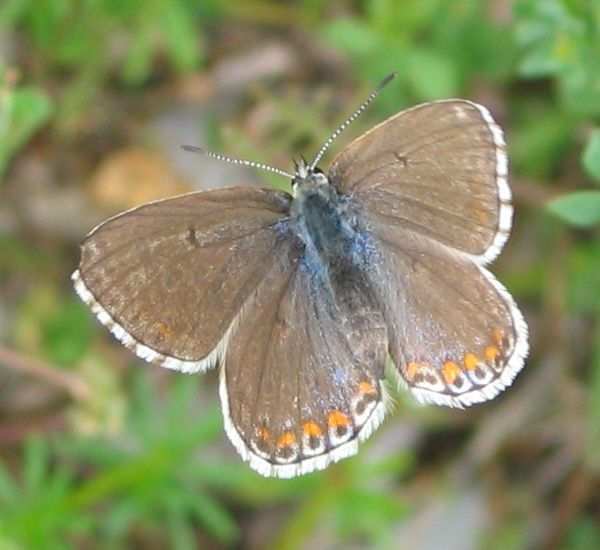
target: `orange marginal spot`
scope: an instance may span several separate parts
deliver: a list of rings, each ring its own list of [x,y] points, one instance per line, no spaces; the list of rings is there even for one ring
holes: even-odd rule
[[[462,372],[460,367],[455,362],[451,361],[444,362],[442,370],[444,378],[447,384],[453,384],[456,379]]]
[[[469,371],[475,370],[477,368],[477,364],[478,360],[476,355],[474,353],[468,352],[464,354],[464,360],[465,368]]]
[[[260,428],[259,428],[257,434],[258,432],[258,437],[264,441],[269,441],[270,439],[270,433],[264,426]]]
[[[322,431],[320,427],[316,422],[312,421],[308,421],[303,424],[303,431],[306,436],[311,437],[322,437]]]
[[[502,331],[498,329],[494,329],[492,332],[492,338],[498,347],[502,347],[502,342],[503,336]]]
[[[359,384],[359,393],[364,394],[372,394],[376,393],[375,387],[370,382],[366,381],[361,381]]]
[[[498,356],[500,352],[498,348],[498,347],[489,345],[491,346],[486,346],[484,351],[485,353],[486,358],[490,361],[492,361]]]
[[[409,362],[406,368],[406,373],[408,378],[411,380],[420,369],[420,365],[418,363],[414,362]]]
[[[277,442],[277,448],[283,448],[288,447],[296,443],[296,437],[293,432],[287,431],[278,437]]]
[[[481,204],[482,203],[476,203],[474,206],[474,212],[476,217],[481,224],[487,224],[489,221],[489,216],[487,212],[486,212]]]
[[[163,322],[156,322],[153,327],[156,333],[161,337],[165,339],[172,339],[175,335],[175,333],[171,327],[167,324]]]
[[[349,421],[347,416],[338,410],[333,410],[335,411],[330,412],[328,416],[328,426],[331,428],[336,428],[349,425]]]

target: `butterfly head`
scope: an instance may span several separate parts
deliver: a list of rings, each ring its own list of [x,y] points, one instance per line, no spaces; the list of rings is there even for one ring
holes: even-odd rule
[[[304,192],[311,189],[317,189],[329,185],[329,181],[327,177],[320,168],[314,167],[306,161],[306,159],[302,156],[299,162],[294,160],[295,172],[292,182],[292,188],[294,197],[297,197]]]

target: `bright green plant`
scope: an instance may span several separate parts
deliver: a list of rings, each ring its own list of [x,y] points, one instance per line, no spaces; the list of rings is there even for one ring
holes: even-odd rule
[[[573,226],[584,227],[591,226],[600,222],[600,190],[587,190],[571,193],[558,198],[549,203],[548,208],[553,214],[555,214]],[[582,164],[589,177],[600,186],[600,131],[596,130],[591,136],[582,156]]]
[[[176,377],[165,402],[161,401],[144,376],[135,376],[132,402],[123,436],[101,437],[63,436],[53,447],[59,450],[51,453],[49,443],[38,437],[30,439],[26,445],[22,479],[16,480],[0,464],[0,529],[7,540],[31,548],[55,548],[74,547],[76,539],[101,540],[109,545],[123,546],[135,528],[142,527],[149,532],[163,533],[170,548],[194,548],[194,530],[198,525],[220,542],[230,542],[240,536],[234,521],[214,493],[244,480],[245,467],[237,462],[209,461],[201,455],[221,433],[219,410],[213,407],[194,414],[198,390],[198,378]],[[75,482],[76,464],[91,470],[83,482]],[[106,511],[102,514],[93,513],[98,507]]]
[[[515,54],[515,43],[508,25],[494,22],[490,16],[487,3],[476,0],[461,0],[450,2],[439,0],[396,2],[392,0],[380,0],[375,2],[361,2],[363,14],[351,16],[325,23],[321,31],[325,38],[348,55],[367,81],[376,82],[391,71],[398,71],[398,83],[403,95],[396,93],[387,100],[383,94],[379,103],[396,110],[405,103],[460,95],[471,83],[474,76],[485,76],[491,80],[501,82],[509,76]]]
[[[65,548],[64,534],[68,532],[72,536],[80,536],[90,533],[92,518],[84,509],[71,509],[67,504],[76,487],[74,473],[64,469],[56,468],[47,441],[38,435],[30,437],[24,448],[22,469],[19,475],[14,478],[9,474],[9,469],[0,462],[0,542],[14,548],[47,548],[51,550]]]
[[[29,86],[20,86],[10,82],[10,73],[0,61],[0,185],[5,171],[13,155],[21,149],[40,127],[44,125],[51,115],[51,102],[43,92],[36,88]],[[19,76],[13,72],[13,78]]]
[[[189,72],[198,68],[203,56],[201,21],[193,16],[203,14],[201,7],[184,0],[150,0],[141,4],[133,0],[118,1],[112,0],[97,2],[89,0],[9,0],[0,7],[0,30],[25,38],[32,63],[27,69],[27,77],[38,84],[48,83],[58,71],[62,74],[57,101],[58,112],[55,122],[63,128],[70,128],[74,124],[79,124],[79,117],[92,106],[115,73],[124,86],[133,87],[142,85],[149,77],[157,60],[163,58],[174,72]],[[204,10],[204,14],[213,14],[217,11],[214,7]]]

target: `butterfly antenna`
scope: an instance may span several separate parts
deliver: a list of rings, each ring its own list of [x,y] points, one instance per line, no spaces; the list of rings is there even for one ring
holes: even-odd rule
[[[208,151],[199,147],[187,145],[182,145],[181,148],[187,151],[201,154],[210,158],[234,164],[252,167],[252,168],[256,168],[280,175],[290,180],[294,178],[294,176],[283,170],[258,162],[234,158]]]
[[[321,159],[329,147],[338,136],[353,122],[363,113],[368,106],[388,83],[397,76],[397,72],[392,72],[384,78],[378,86],[356,110],[353,114],[349,117],[334,131],[321,148],[309,168],[313,170]]]

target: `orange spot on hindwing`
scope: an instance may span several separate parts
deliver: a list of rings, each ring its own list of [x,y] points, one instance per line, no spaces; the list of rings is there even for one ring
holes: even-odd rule
[[[467,352],[464,357],[464,361],[465,367],[467,371],[472,371],[476,369],[478,361],[477,357],[474,353],[468,352]]]
[[[349,417],[345,414],[338,410],[333,410],[328,414],[327,419],[329,438],[333,445],[339,445],[348,440],[352,435],[352,431]]]
[[[268,429],[264,425],[256,429],[256,437],[251,441],[251,445],[256,453],[263,458],[271,459],[271,435]]]
[[[312,456],[324,453],[325,451],[325,443],[323,435],[323,431],[317,423],[311,420],[304,422],[302,430],[303,432],[303,451],[305,455]]]
[[[485,355],[488,360],[493,362],[499,355],[500,354],[500,350],[495,346],[486,346],[484,351]]]
[[[462,371],[458,364],[452,361],[446,361],[443,365],[442,371],[446,384],[451,385],[455,382],[457,378],[461,376]]]
[[[280,448],[290,447],[296,443],[296,437],[294,433],[288,430],[282,434],[277,438],[277,447]]]
[[[306,421],[303,426],[303,431],[306,436],[311,437],[322,437],[323,433],[320,427],[316,422],[312,421]]]
[[[419,363],[413,362],[409,362],[406,368],[406,374],[410,381],[411,380],[412,380],[417,372],[419,371],[420,367]]]
[[[262,440],[266,442],[270,441],[271,435],[270,437],[270,432],[263,426],[257,430],[258,437]]]
[[[168,340],[173,339],[175,335],[175,331],[167,324],[163,322],[158,322],[153,325],[154,330],[160,338],[164,340]]]
[[[503,341],[503,335],[502,331],[498,329],[494,329],[492,332],[492,338],[495,343],[497,347],[502,347]]]
[[[349,423],[349,420],[347,416],[338,410],[333,410],[335,411],[330,412],[328,416],[328,427],[335,429],[342,427],[347,427]]]
[[[276,447],[275,460],[281,463],[289,463],[297,459],[299,452],[299,448],[296,435],[291,430],[286,430],[276,439]]]
[[[485,225],[489,223],[490,219],[488,212],[486,211],[481,203],[476,203],[473,208],[473,210],[475,214],[475,216],[480,223]]]
[[[373,394],[377,393],[375,387],[368,381],[361,381],[359,384],[358,388],[360,393],[363,394]]]

